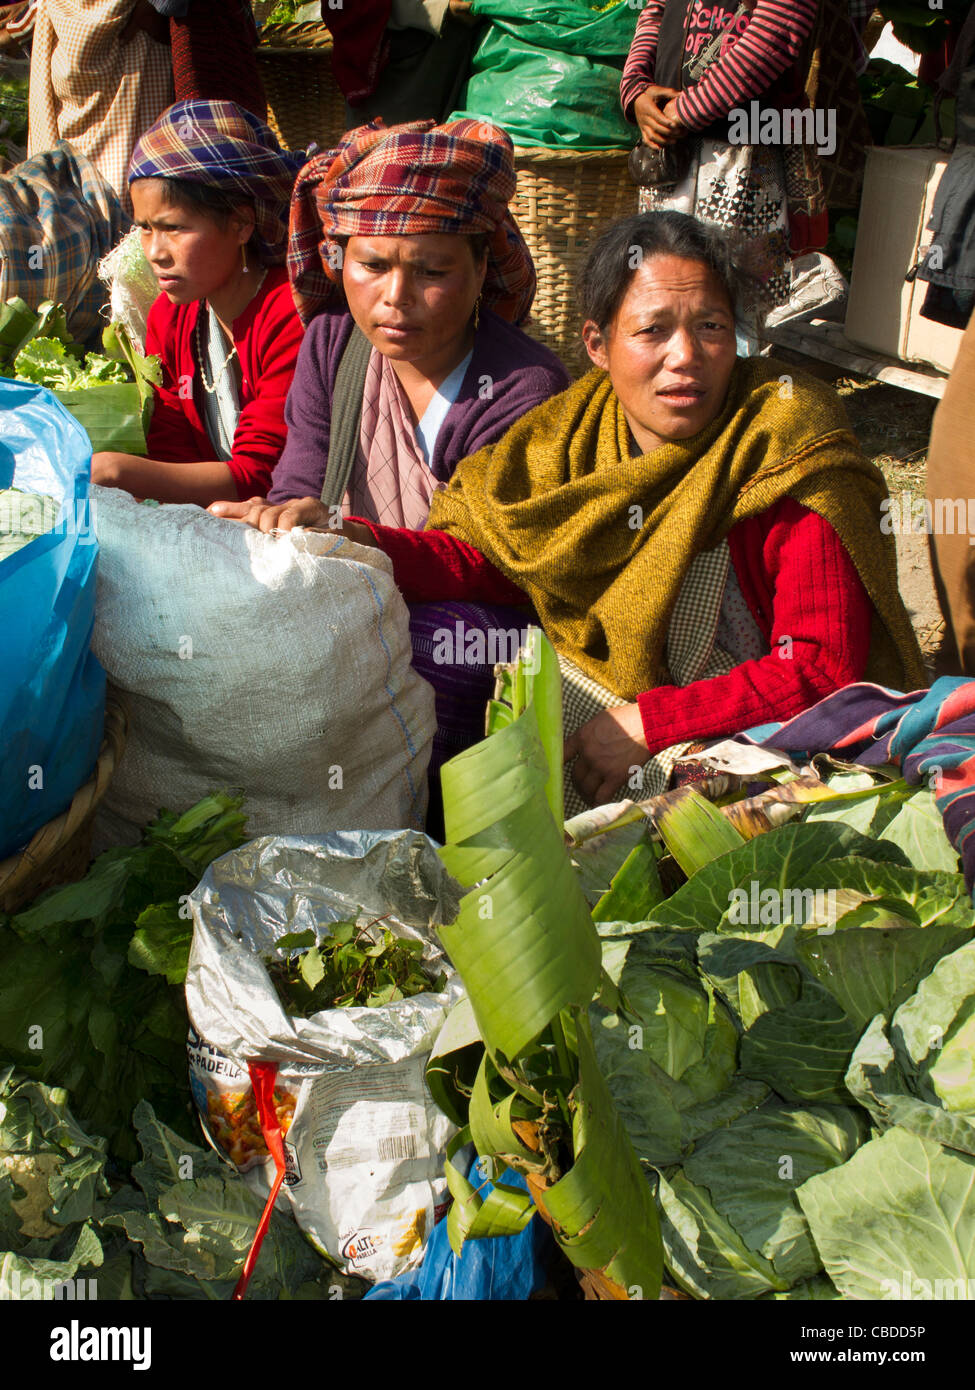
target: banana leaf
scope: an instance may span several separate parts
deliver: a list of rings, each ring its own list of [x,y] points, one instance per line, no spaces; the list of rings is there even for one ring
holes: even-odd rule
[[[454,1198],[447,1228],[455,1251],[468,1239],[520,1230],[535,1210],[525,1193],[498,1182],[485,1200],[451,1160],[470,1138],[480,1154],[523,1174],[560,1247],[606,1298],[659,1297],[663,1248],[652,1193],[597,1065],[585,1015],[601,980],[601,944],[549,798],[561,779],[561,693],[557,660],[543,635],[535,630],[521,659],[499,679],[496,716],[488,722],[495,732],[445,765],[442,772],[446,843],[439,855],[466,891],[456,921],[440,930],[447,950],[463,981],[486,1049],[470,1092],[469,1121],[448,1150],[447,1181]],[[469,1026],[444,1041],[440,1055],[448,1059],[472,1038]],[[451,1064],[440,1062],[440,1082]],[[510,701],[511,720],[500,713]]]
[[[112,383],[86,389],[72,390],[55,389],[53,394],[85,429],[88,434],[93,452],[114,451],[145,456],[147,447],[143,416],[144,406],[137,383]]]

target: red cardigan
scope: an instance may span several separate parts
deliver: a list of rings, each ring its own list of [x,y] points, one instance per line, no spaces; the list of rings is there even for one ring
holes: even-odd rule
[[[228,464],[240,499],[266,495],[287,436],[283,409],[294,372],[303,331],[293,303],[285,268],[270,268],[259,292],[233,324],[233,336],[241,367],[240,415]],[[201,302],[175,306],[162,293],[154,302],[147,320],[146,351],[160,355],[163,372],[163,386],[157,390],[148,438],[148,457],[166,462],[199,462],[214,458],[214,446],[207,433],[202,412],[202,387],[195,359],[193,337]]]
[[[637,696],[650,754],[679,741],[729,735],[768,721],[785,721],[848,683],[862,679],[869,649],[872,606],[856,569],[834,528],[817,514],[786,496],[758,517],[740,522],[728,533],[730,556],[743,596],[771,650],[767,656],[742,663],[728,674],[682,687],[662,686]],[[526,604],[527,597],[476,550],[448,534],[433,530],[415,532],[366,523],[392,561],[395,579],[408,601],[465,600],[504,604]]]

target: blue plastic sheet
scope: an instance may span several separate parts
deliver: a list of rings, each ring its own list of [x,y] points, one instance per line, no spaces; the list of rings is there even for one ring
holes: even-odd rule
[[[0,563],[0,804],[0,859],[17,851],[46,822],[64,810],[93,769],[103,733],[105,674],[89,650],[94,618],[97,544],[88,505],[91,451],[86,433],[48,390],[33,385],[0,379],[0,487],[51,495],[62,504],[55,530],[38,536]]]
[[[536,1215],[523,1230],[516,1235],[465,1241],[460,1257],[455,1256],[449,1244],[446,1219],[435,1226],[427,1243],[422,1264],[418,1268],[373,1286],[364,1298],[410,1301],[523,1301],[546,1283],[546,1262],[554,1244],[549,1227]],[[474,1159],[468,1178],[486,1196],[493,1184],[484,1181],[480,1166],[484,1160]],[[525,1188],[522,1176],[509,1170],[501,1175],[506,1186]]]

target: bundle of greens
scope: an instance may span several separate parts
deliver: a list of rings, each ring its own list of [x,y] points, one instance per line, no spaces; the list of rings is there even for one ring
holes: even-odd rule
[[[128,383],[129,375],[122,365],[98,354],[91,353],[82,361],[58,339],[34,338],[17,355],[13,363],[14,373],[18,378],[53,389],[77,390],[100,386],[107,383]]]
[[[966,1296],[931,1292],[975,1276],[975,1223],[959,1219],[975,1174],[975,915],[930,791],[893,783],[866,791],[876,780],[868,773],[834,777],[835,800],[818,803],[803,821],[705,852],[710,815],[697,818],[696,792],[682,798],[680,826],[662,815],[657,826],[688,878],[667,898],[656,875],[636,921],[625,921],[627,863],[596,909],[609,981],[591,1011],[597,1056],[632,1142],[654,1186],[669,1277],[695,1298],[863,1298]],[[646,842],[629,853],[643,858],[639,877],[646,883]]]
[[[108,850],[95,861],[84,880],[47,892],[28,909],[0,924],[0,1055],[30,1077],[71,1091],[79,1121],[107,1138],[110,1155],[125,1163],[137,1154],[130,1122],[133,1109],[141,1099],[150,1100],[165,1120],[186,1137],[195,1132],[186,1075],[187,1018],[182,990],[193,927],[187,899],[211,860],[244,842],[242,800],[215,794],[180,816],[165,811],[145,830],[140,846]]]
[[[266,968],[282,1006],[289,1015],[304,1018],[329,1008],[380,1007],[427,991],[440,992],[446,985],[445,971],[432,981],[423,969],[420,959],[424,944],[417,939],[397,937],[386,927],[376,936],[372,929],[383,919],[378,919],[359,929],[354,919],[330,924],[330,935],[317,945],[313,930],[284,935],[277,942],[278,952],[290,953],[285,961],[277,957],[265,957]]]
[[[36,313],[19,297],[13,297],[0,308],[0,371],[52,390],[66,408],[86,430],[93,450],[112,450],[143,455],[153,404],[153,387],[162,384],[161,365],[158,357],[146,357],[136,351],[121,323],[108,325],[102,336],[105,355],[84,352],[83,346],[71,340],[64,308],[49,301],[43,302]]]
[[[70,1113],[66,1091],[22,1078],[10,1067],[0,1070],[0,1298],[39,1299],[56,1297],[58,1285],[69,1281],[67,1296],[90,1299],[229,1299],[262,1213],[263,1203],[228,1164],[164,1125],[145,1101],[138,1104],[133,1118],[141,1159],[132,1169],[132,1183],[109,1180],[105,1139],[89,1136]],[[248,1295],[261,1300],[360,1297],[365,1285],[341,1275],[317,1254],[290,1216],[274,1210]]]

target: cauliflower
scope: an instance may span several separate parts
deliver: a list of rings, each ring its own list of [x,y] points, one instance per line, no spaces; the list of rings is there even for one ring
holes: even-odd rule
[[[62,1161],[61,1155],[55,1152],[17,1153],[0,1150],[2,1166],[25,1195],[10,1204],[20,1221],[21,1234],[29,1238],[48,1238],[62,1234],[64,1228],[53,1224],[47,1219],[51,1204],[49,1179],[58,1169]]]

